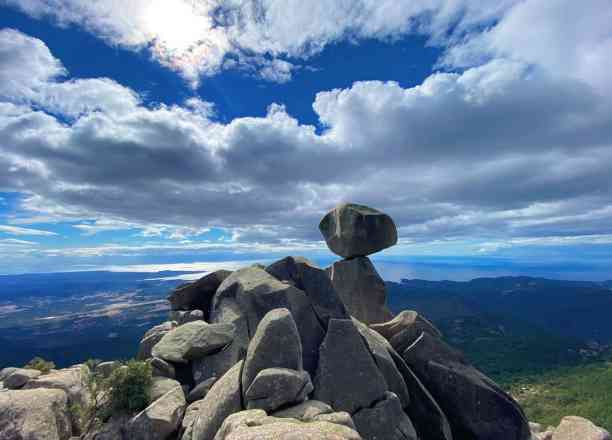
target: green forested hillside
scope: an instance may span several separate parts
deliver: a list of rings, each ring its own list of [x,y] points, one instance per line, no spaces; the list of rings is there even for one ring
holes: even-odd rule
[[[612,432],[612,362],[599,362],[585,365],[555,369],[535,375],[509,377],[503,384],[522,405],[529,419],[547,426],[551,425],[556,426],[565,415],[576,415],[584,417]]]

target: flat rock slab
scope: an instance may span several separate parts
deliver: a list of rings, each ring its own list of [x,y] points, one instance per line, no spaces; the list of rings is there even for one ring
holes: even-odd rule
[[[186,363],[191,360],[202,358],[208,354],[215,352],[232,342],[234,335],[235,327],[231,324],[209,324],[203,321],[197,321],[184,324],[166,333],[161,339],[153,348],[151,352],[154,357],[158,357],[169,362]]]
[[[326,421],[316,421],[305,423],[295,419],[281,418],[269,416],[262,410],[247,410],[232,415],[226,419],[214,440],[272,440],[279,439],[322,440],[360,440],[361,438],[356,431],[346,426]]]
[[[367,256],[348,260],[344,260],[336,262],[326,270],[335,290],[341,299],[349,313],[360,321],[366,324],[371,324],[385,322],[391,320],[393,316],[386,306],[386,285]]]
[[[320,349],[319,365],[315,377],[315,390],[312,398],[328,403],[337,411],[345,411],[351,414],[362,408],[368,407],[383,397],[387,387],[384,377],[378,368],[372,356],[352,321],[331,319],[329,323],[328,331]]]
[[[48,440],[68,440],[71,436],[71,426],[67,396],[64,391],[57,389],[34,389],[30,390],[0,391],[0,439],[5,440],[21,440],[25,439]]]
[[[413,370],[443,410],[449,421],[455,438],[468,438],[476,440],[485,440],[501,438],[511,440],[529,440],[531,435],[527,420],[520,406],[491,380],[468,363],[461,353],[451,348],[440,339],[423,332],[418,340],[402,353],[402,357]]]
[[[304,371],[299,371],[283,368],[269,368],[259,372],[245,393],[245,401],[247,409],[260,409],[270,412],[289,404],[303,402],[313,390],[313,386],[309,374]]]
[[[347,258],[369,255],[395,245],[397,241],[397,229],[391,217],[380,211],[366,206],[354,204],[344,204],[335,208],[323,217],[320,223],[319,228],[330,250],[340,256]]]

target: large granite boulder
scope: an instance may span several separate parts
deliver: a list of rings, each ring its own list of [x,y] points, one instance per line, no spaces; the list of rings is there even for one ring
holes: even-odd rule
[[[268,368],[259,372],[246,391],[244,397],[245,405],[247,409],[260,409],[270,412],[289,404],[303,402],[313,390],[313,386],[309,374],[304,371],[299,371],[283,368]]]
[[[319,228],[329,248],[338,255],[347,258],[366,256],[397,244],[397,232],[394,222],[388,215],[369,207],[355,204],[343,204],[335,208],[323,217],[320,223]]]
[[[297,370],[303,370],[301,339],[298,329],[290,311],[283,308],[269,311],[261,321],[249,345],[242,375],[242,385],[245,392],[259,373],[266,368],[283,368]]]
[[[141,412],[130,419],[126,426],[127,436],[130,440],[166,440],[179,430],[185,409],[186,402],[183,390],[180,386],[176,386],[159,398]]]
[[[567,416],[562,419],[560,424],[554,431],[552,435],[552,440],[611,440],[612,438],[609,432],[597,426],[590,421],[584,418],[575,416]]]
[[[520,406],[491,380],[468,363],[462,354],[450,347],[441,340],[424,332],[414,343],[402,353],[402,357],[414,371],[441,407],[449,419],[454,438],[459,439],[487,440],[501,438],[509,440],[530,440],[530,431],[527,420]]]
[[[387,384],[388,390],[394,393],[399,399],[403,408],[409,407],[410,402],[410,396],[405,382],[390,353],[392,349],[390,345],[381,335],[367,327],[366,325],[353,318],[353,322],[366,343],[379,369],[383,375]]]
[[[4,387],[13,390],[22,388],[25,385],[30,381],[36,379],[42,374],[39,370],[22,368],[18,368],[9,374],[4,380]]]
[[[311,373],[316,369],[318,349],[324,334],[324,330],[317,316],[314,311],[312,303],[305,292],[287,283],[280,281],[259,266],[255,265],[235,271],[220,286],[213,300],[211,314],[216,315],[216,311],[224,301],[228,301],[233,298],[239,311],[246,316],[249,336],[253,337],[259,323],[269,311],[279,308],[285,308],[290,311],[299,331],[302,347],[304,368]]]
[[[209,440],[214,439],[217,432],[227,417],[242,410],[241,381],[241,377],[243,365],[243,361],[240,361],[215,383],[202,401],[193,426],[191,436],[193,440]]]
[[[234,335],[235,327],[232,323],[210,324],[203,321],[196,321],[187,323],[176,328],[163,335],[159,342],[153,348],[151,352],[153,357],[158,357],[169,362],[182,363],[186,363],[192,360],[202,358],[209,354],[219,350],[232,342]]]
[[[67,394],[62,389],[41,389],[20,390],[10,391],[5,390],[0,392],[0,440],[68,440],[72,435]]]
[[[391,440],[418,440],[417,434],[410,420],[403,410],[400,402],[397,396],[393,393],[387,392],[383,400],[376,402],[373,406],[361,409],[353,415],[353,420],[360,435],[366,440],[376,440],[380,439]]]
[[[367,324],[381,323],[391,320],[393,316],[386,306],[386,288],[385,284],[372,263],[367,257],[360,257],[347,260],[337,261],[327,269],[328,274],[334,288],[340,297],[350,315]]]
[[[214,440],[271,440],[275,439],[326,440],[360,440],[361,438],[355,430],[343,425],[325,421],[314,421],[306,423],[295,419],[268,416],[264,410],[247,410],[232,415],[226,419]]]
[[[41,388],[48,389],[58,389],[62,390],[66,393],[68,400],[68,406],[71,407],[75,405],[82,408],[86,407],[90,400],[90,394],[88,389],[84,384],[86,379],[91,373],[86,365],[76,365],[69,368],[58,370],[53,370],[46,374],[42,375],[35,379],[29,381],[24,385],[23,389],[37,389]],[[80,421],[71,415],[72,427],[73,434],[80,434]]]
[[[289,256],[275,262],[266,267],[266,271],[279,280],[287,282],[308,294],[318,318],[326,325],[330,318],[345,319],[349,317],[348,313],[342,301],[335,290],[326,271],[318,267],[314,263],[303,257],[297,257]]]
[[[209,320],[209,311],[212,299],[217,289],[220,285],[231,273],[231,271],[225,270],[219,270],[208,274],[196,281],[179,286],[172,292],[168,299],[171,305],[172,310],[201,310],[204,314],[204,319]]]
[[[320,354],[319,363],[314,381],[315,387],[313,398],[327,403],[336,410],[352,413],[362,408],[368,407],[384,396],[387,386],[385,379],[378,368],[370,352],[351,319],[344,320],[330,319],[328,331],[320,348]]]
[[[390,354],[403,378],[409,393],[410,399],[410,404],[404,408],[406,413],[410,418],[418,434],[419,440],[453,440],[450,424],[446,416],[438,404],[422,383],[397,352],[392,348],[388,348]]]
[[[176,322],[171,321],[167,321],[148,330],[144,335],[139,344],[139,348],[136,357],[139,360],[145,360],[152,357],[151,351],[156,344],[161,340],[164,335],[176,327]]]

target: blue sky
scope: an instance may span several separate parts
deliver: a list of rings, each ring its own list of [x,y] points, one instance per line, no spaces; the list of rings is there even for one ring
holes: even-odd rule
[[[609,164],[612,156],[612,84],[607,77],[612,65],[611,8],[602,0],[580,3],[557,0],[483,2],[478,0],[397,2],[392,0],[314,1],[309,8],[273,0],[134,1],[119,9],[113,0],[0,0],[0,273],[70,270],[116,266],[258,259],[297,253],[324,260],[331,258],[317,230],[318,219],[335,204],[353,200],[390,212],[399,227],[400,243],[376,257],[381,261],[406,266],[405,272],[437,278],[464,278],[466,273],[520,273],[583,279],[612,279],[612,181]]]

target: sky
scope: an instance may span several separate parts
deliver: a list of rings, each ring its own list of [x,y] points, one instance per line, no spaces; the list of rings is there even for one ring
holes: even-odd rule
[[[612,65],[612,10],[608,0],[504,0],[493,2],[486,0],[311,0],[307,6],[295,0],[0,0],[0,273],[82,270],[94,268],[265,259],[293,253],[324,260],[332,258],[316,226],[323,215],[337,204],[350,201],[369,205],[389,213],[398,225],[399,243],[375,258],[433,277],[460,278],[457,267],[493,267],[496,273],[521,273],[585,279],[612,279]],[[436,275],[416,270],[424,264],[436,266]]]

